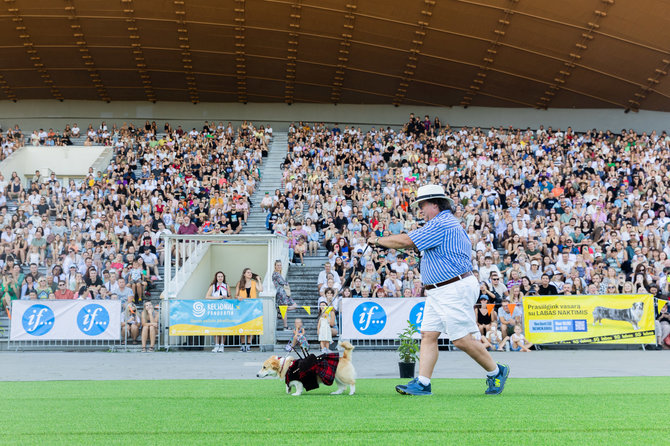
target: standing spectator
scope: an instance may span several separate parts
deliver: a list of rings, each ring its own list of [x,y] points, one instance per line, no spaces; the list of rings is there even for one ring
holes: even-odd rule
[[[661,309],[661,311],[655,321],[655,329],[658,347],[664,349],[670,349],[670,303],[666,303]]]
[[[321,353],[328,353],[330,344],[333,340],[332,335],[332,327],[335,323],[335,317],[332,311],[326,311],[328,307],[327,308],[326,302],[321,302],[319,305],[319,312],[317,328],[318,336],[318,340],[320,344]]]
[[[236,286],[236,295],[237,299],[241,300],[249,298],[254,299],[258,297],[259,293],[263,291],[262,281],[259,275],[252,272],[250,268],[245,268],[242,273],[242,275]],[[252,351],[249,344],[251,340],[251,336],[242,335],[240,338],[241,347],[239,351],[246,352]]]
[[[206,293],[206,299],[224,299],[230,297],[229,289],[226,280],[225,274],[221,271],[217,271]],[[212,352],[219,352],[223,353],[224,349],[224,336],[217,335],[214,336],[215,346]]]
[[[141,318],[142,330],[142,352],[146,352],[147,338],[150,343],[149,352],[153,352],[158,332],[159,312],[155,310],[151,301],[147,301],[144,305]]]
[[[295,310],[297,306],[291,297],[289,284],[282,275],[282,261],[276,260],[274,264],[274,270],[272,276],[272,283],[276,290],[276,304],[278,305],[287,306],[287,311],[291,310]],[[285,332],[289,330],[287,319],[283,314],[282,317]]]

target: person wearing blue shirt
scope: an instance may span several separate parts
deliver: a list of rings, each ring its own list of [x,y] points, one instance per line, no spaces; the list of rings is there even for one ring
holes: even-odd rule
[[[404,230],[404,226],[403,222],[399,221],[397,217],[396,216],[392,216],[392,220],[388,228],[391,233],[395,235],[399,234]]]
[[[411,232],[383,237],[371,236],[367,244],[396,249],[416,249],[422,252],[420,271],[427,295],[421,327],[422,334],[419,365],[419,376],[405,385],[396,386],[396,392],[406,395],[432,395],[430,379],[439,354],[437,340],[441,333],[445,333],[456,347],[465,352],[487,371],[487,394],[498,394],[502,392],[509,373],[509,366],[495,363],[488,351],[473,335],[479,334],[473,309],[479,295],[479,283],[472,271],[471,254],[472,244],[465,231],[453,214],[452,202],[446,195],[441,185],[427,185],[419,188],[413,207],[419,207],[426,221],[422,227]]]

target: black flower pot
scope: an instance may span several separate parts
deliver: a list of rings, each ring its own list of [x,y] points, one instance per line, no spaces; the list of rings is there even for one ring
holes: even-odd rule
[[[399,368],[400,378],[414,378],[415,372],[415,363],[413,362],[408,363],[406,362],[399,362]]]

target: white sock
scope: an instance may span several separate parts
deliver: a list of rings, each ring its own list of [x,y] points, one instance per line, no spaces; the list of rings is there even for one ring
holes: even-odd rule
[[[419,383],[423,385],[423,386],[427,386],[430,384],[431,380],[430,378],[423,376],[419,375],[418,378]]]
[[[486,375],[489,377],[491,377],[496,376],[499,372],[499,368],[497,364],[496,363],[496,368],[492,371],[487,371]]]

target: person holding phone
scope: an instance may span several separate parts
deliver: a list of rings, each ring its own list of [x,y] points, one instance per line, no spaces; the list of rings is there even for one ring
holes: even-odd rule
[[[259,293],[263,291],[262,281],[260,276],[252,271],[251,268],[245,268],[242,273],[242,275],[236,286],[236,298],[239,300],[248,299],[254,299],[258,297]],[[251,336],[243,335],[240,338],[241,347],[239,351],[244,352],[252,351],[249,344],[251,340]]]

